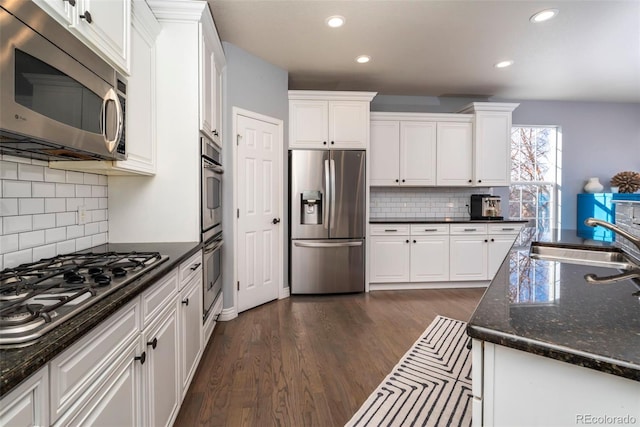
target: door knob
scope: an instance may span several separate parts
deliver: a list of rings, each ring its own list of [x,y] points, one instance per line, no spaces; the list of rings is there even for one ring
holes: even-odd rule
[[[281,219],[280,221],[280,218],[274,218],[272,221],[273,224],[277,224],[280,223]]]

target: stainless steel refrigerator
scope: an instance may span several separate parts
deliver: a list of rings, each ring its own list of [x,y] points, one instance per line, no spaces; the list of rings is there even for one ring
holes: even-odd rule
[[[290,288],[292,294],[343,293],[365,291],[365,152],[354,150],[337,150],[325,151],[295,150],[289,152],[290,178]]]

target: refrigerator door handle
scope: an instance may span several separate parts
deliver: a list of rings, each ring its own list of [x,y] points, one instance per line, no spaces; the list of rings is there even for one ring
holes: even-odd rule
[[[323,206],[324,211],[323,214],[323,225],[325,229],[329,229],[329,209],[326,205],[326,201],[328,201],[328,193],[330,193],[330,173],[329,160],[324,160],[324,167],[325,189],[325,206]]]
[[[320,248],[326,248],[349,247],[355,247],[362,246],[362,241],[348,242],[324,243],[303,242],[295,241],[294,245],[299,247]]]
[[[330,193],[331,201],[330,203],[331,207],[330,221],[331,221],[330,227],[333,231],[335,224],[335,206],[336,202],[335,191],[336,193],[335,186],[336,177],[335,170],[335,162],[333,158],[331,158],[330,163],[330,171],[331,175],[330,179],[331,185],[331,189]]]

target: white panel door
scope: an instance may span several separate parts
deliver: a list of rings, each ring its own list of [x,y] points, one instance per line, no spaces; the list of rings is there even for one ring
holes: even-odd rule
[[[510,250],[517,236],[517,235],[507,235],[495,235],[489,236],[488,253],[488,279],[493,279],[493,278]]]
[[[430,186],[436,184],[436,122],[401,122],[400,127],[400,185]]]
[[[370,283],[377,283],[408,282],[410,278],[410,251],[409,236],[372,236],[371,239],[370,255],[371,259],[370,264]]]
[[[399,185],[399,158],[400,152],[399,121],[372,121],[370,133],[370,186],[395,186]]]
[[[328,148],[328,101],[304,100],[289,101],[290,120],[289,129],[289,148]]]
[[[279,288],[282,284],[280,273],[282,246],[280,239],[282,193],[281,138],[276,124],[271,123],[242,115],[238,115],[236,128],[239,136],[237,163],[239,217],[238,222],[238,311],[240,312],[278,298]]]
[[[437,127],[437,185],[448,186],[471,186],[473,177],[473,163],[472,150],[473,136],[472,132],[473,128],[471,123],[438,122]]]
[[[450,275],[450,281],[487,280],[487,236],[461,235],[452,235],[450,238]]]
[[[480,186],[510,186],[511,162],[511,151],[510,147],[511,143],[511,112],[484,112],[482,113],[477,113],[476,121],[475,162],[475,185]]]
[[[411,252],[410,279],[413,282],[422,282],[445,281],[449,280],[449,235],[441,235],[443,236],[421,237],[412,237]]]
[[[366,149],[369,129],[369,102],[355,101],[329,101],[329,119],[328,124],[329,128],[328,132],[329,136],[329,148],[334,149]]]

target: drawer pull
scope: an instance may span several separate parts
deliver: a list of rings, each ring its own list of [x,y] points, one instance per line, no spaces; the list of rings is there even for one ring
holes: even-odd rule
[[[146,352],[143,352],[140,356],[136,356],[135,355],[134,360],[138,361],[139,360],[142,366],[145,363],[146,359]]]
[[[423,231],[428,232],[435,232],[439,230],[435,228],[428,228],[430,229],[426,229]]]
[[[383,231],[388,232],[396,232],[399,230],[395,229],[386,229]]]
[[[477,229],[475,228],[465,228],[464,231],[466,232],[477,231]]]
[[[193,265],[190,268],[191,271],[194,271],[198,269],[201,264],[202,263],[197,263]]]
[[[502,228],[502,231],[513,231],[516,229],[514,228]]]
[[[153,337],[155,338],[151,341],[147,342],[147,346],[151,346],[153,350],[154,349],[157,347],[157,343],[158,343],[157,337]]]

